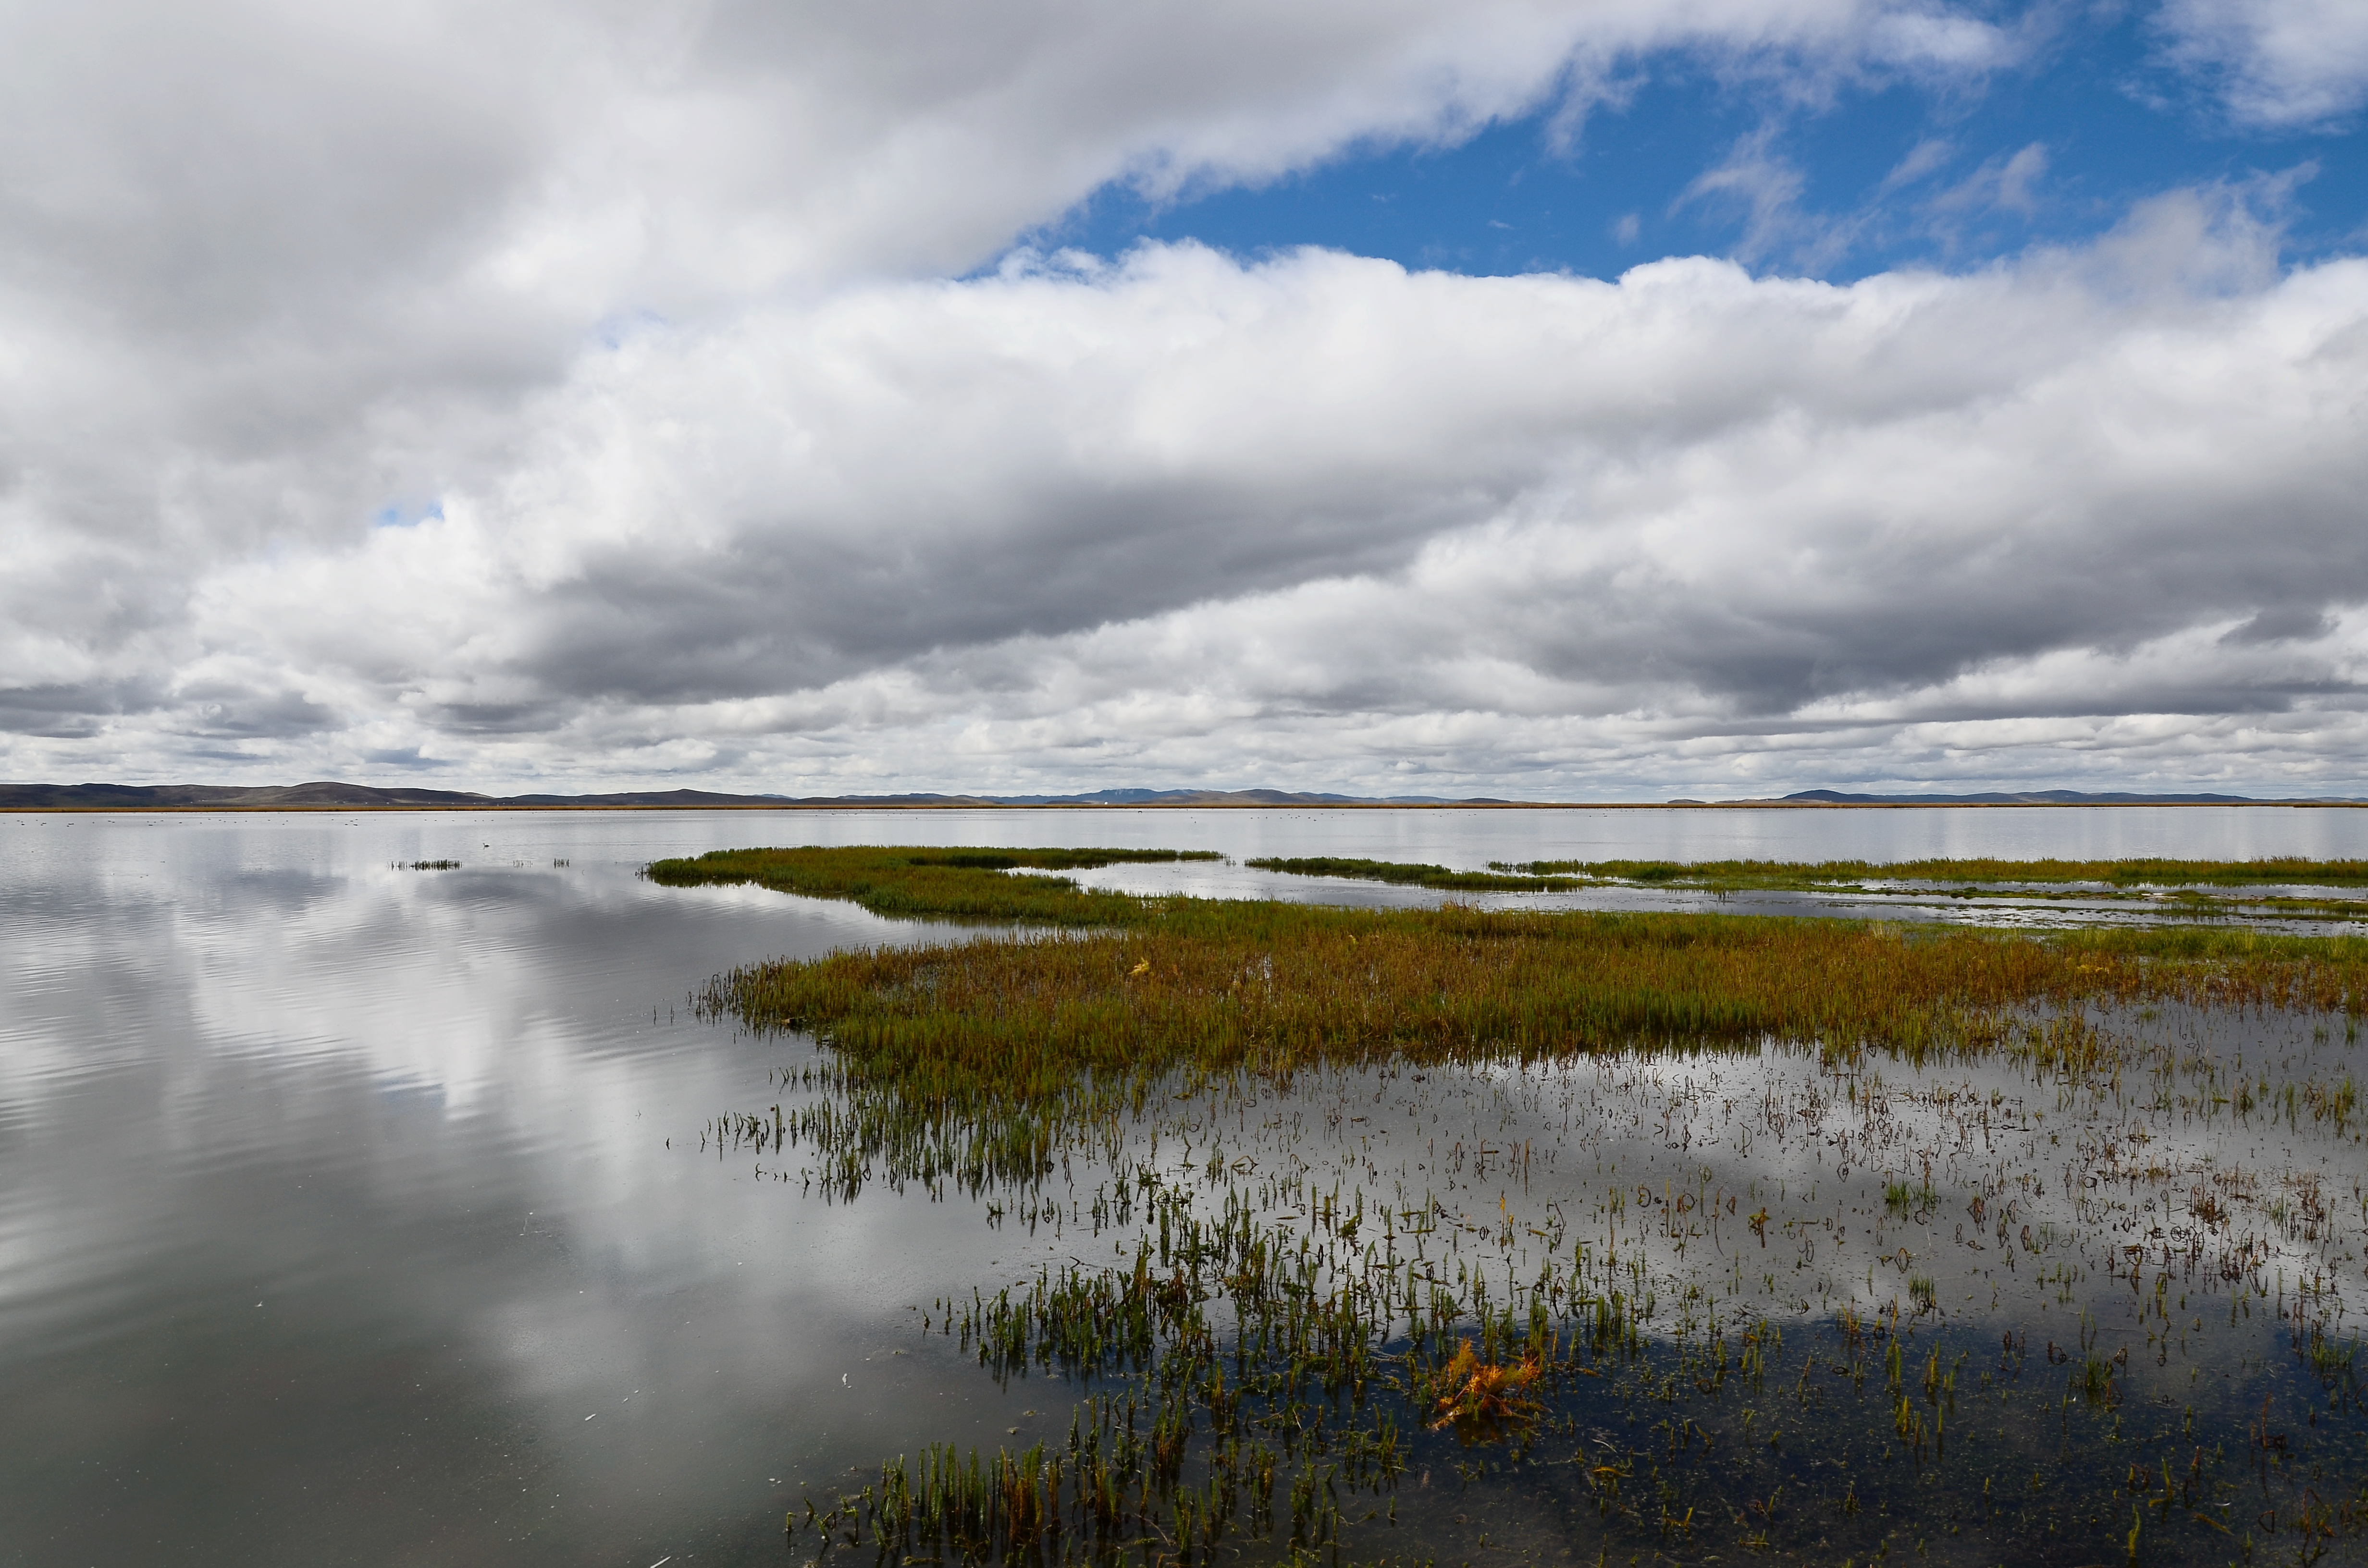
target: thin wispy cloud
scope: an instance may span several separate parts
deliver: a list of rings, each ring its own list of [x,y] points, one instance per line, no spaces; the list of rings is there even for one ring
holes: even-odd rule
[[[2240,123],[2271,128],[2317,124],[2355,117],[2368,103],[2368,11],[2346,0],[2167,0],[2157,20],[2169,56],[2176,64],[2199,75],[2230,117]]]

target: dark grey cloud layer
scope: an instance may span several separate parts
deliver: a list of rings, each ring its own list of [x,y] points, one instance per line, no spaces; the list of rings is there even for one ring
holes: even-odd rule
[[[985,15],[970,6],[129,7],[0,17],[0,741],[17,778],[443,774],[480,786],[625,784],[693,772],[715,787],[1064,787],[1146,779],[1611,791],[1732,780],[2096,777],[2361,786],[2368,277],[2358,261],[2281,270],[2271,191],[2174,192],[2099,244],[1961,277],[1888,275],[1840,289],[1670,260],[1621,280],[1460,278],[1319,253],[1247,264],[1184,245],[1112,262],[1020,255],[992,274],[948,281],[1113,177],[1155,189],[1278,174],[1362,139],[1442,139],[1563,94],[1576,113],[1621,62],[1679,47],[1761,71],[1884,70],[1973,80],[2014,57],[2019,36],[1967,12],[1855,0],[1107,7],[1045,0]],[[2362,28],[2346,7],[2188,0],[2160,13],[2165,40],[2262,124],[2345,113],[2368,81]]]

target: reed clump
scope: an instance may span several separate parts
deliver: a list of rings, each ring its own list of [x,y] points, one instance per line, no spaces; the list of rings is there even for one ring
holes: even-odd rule
[[[1931,1210],[1939,1202],[1939,1196],[1928,1178],[1919,1183],[1894,1180],[1886,1183],[1884,1196],[1887,1210],[1894,1214],[1910,1215]]]

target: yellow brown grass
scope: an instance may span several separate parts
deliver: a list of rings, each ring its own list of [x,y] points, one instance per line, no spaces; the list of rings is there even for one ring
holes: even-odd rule
[[[1101,927],[1058,939],[1007,935],[748,965],[716,978],[706,1004],[757,1028],[813,1030],[855,1076],[946,1112],[1046,1104],[1082,1087],[1122,1095],[1169,1074],[1292,1074],[1307,1066],[1370,1062],[1528,1061],[1634,1045],[1721,1046],[1785,1039],[1842,1051],[2021,1049],[2046,1054],[2085,1050],[2078,1014],[2086,1004],[2176,1003],[2237,1008],[2356,1009],[2368,987],[2368,945],[2356,939],[2274,937],[2224,931],[2107,932],[2047,936],[1830,920],[1467,909],[1358,910],[1269,902],[1150,898],[1084,891],[1051,877],[1015,877],[959,857],[1083,856],[1094,851],[755,850],[689,864],[801,891],[834,890],[881,911]]]

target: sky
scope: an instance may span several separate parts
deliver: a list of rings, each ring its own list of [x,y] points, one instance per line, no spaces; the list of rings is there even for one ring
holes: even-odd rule
[[[875,1],[860,6],[684,0],[0,5],[0,778],[65,782],[358,782],[500,792],[686,787],[795,795],[1210,787],[1609,801],[1846,790],[2047,788],[2368,796],[2368,15],[2358,0],[1457,0]]]

